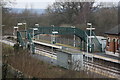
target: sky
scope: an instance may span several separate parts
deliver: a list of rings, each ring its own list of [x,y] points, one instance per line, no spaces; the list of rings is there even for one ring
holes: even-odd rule
[[[7,7],[12,7],[12,8],[33,8],[33,9],[46,9],[48,5],[51,5],[53,2],[58,1],[58,0],[12,0],[12,2],[14,2],[14,5],[11,6],[11,5],[10,6],[9,5]],[[120,1],[120,0],[97,0],[97,2],[117,2]],[[60,0],[59,0],[60,1]],[[62,1],[63,1],[63,0]],[[78,0],[77,0],[78,1]]]

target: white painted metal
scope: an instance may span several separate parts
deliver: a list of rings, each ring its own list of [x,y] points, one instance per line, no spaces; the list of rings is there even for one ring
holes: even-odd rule
[[[95,30],[95,28],[85,28],[88,30]]]
[[[87,23],[88,26],[91,26],[93,24],[91,23]]]
[[[14,27],[14,29],[15,29],[19,27]]]
[[[59,46],[51,44],[38,41],[33,40],[33,42],[39,44],[52,47],[53,46],[55,48],[62,49],[62,46]]]
[[[38,28],[33,28],[33,30],[38,30]]]
[[[20,26],[24,24],[23,23],[19,23],[16,25]]]
[[[58,33],[58,31],[54,31],[51,33],[56,34]]]

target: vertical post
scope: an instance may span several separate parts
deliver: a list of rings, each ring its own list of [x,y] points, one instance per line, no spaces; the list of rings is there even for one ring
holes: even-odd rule
[[[88,35],[85,33],[87,37],[87,50],[86,59],[87,57],[86,64],[86,69],[88,69],[88,46],[89,40],[88,39]]]
[[[38,41],[39,39],[39,35],[37,35]]]
[[[87,54],[88,52],[88,34],[87,36]]]
[[[23,24],[25,28],[24,27],[25,31],[25,38],[27,38],[27,24],[25,20],[25,23],[21,23]]]
[[[2,79],[2,43],[0,43],[0,79]],[[2,6],[0,4],[0,40],[2,40]],[[1,0],[0,3],[2,2]]]
[[[39,24],[35,24],[36,27],[39,27]],[[37,35],[37,39],[39,40],[39,35]]]
[[[75,29],[74,31],[74,47],[76,47],[76,44],[75,39],[76,41],[75,36]]]
[[[91,46],[92,42],[92,30],[96,29],[94,28],[92,28],[92,23],[87,23],[88,27],[89,26],[91,27],[86,29],[90,31],[89,39],[90,43],[89,42],[90,46],[90,52],[92,52],[92,44]]]
[[[87,23],[88,26],[90,26],[90,28],[86,28],[90,31],[89,41],[90,39],[90,52],[92,52],[92,30],[96,29],[94,28],[92,28],[92,24],[91,23]],[[93,54],[91,57],[93,63]],[[88,43],[88,39],[87,37],[87,41]],[[88,53],[88,50],[87,51]]]
[[[91,38],[92,28],[92,24],[90,27],[91,28],[90,31],[90,52],[92,52],[92,50],[91,47],[92,49],[91,43],[92,45],[91,41],[92,43]]]
[[[14,26],[13,28],[13,36],[15,35],[14,32],[15,34]]]
[[[54,25],[50,25],[53,27],[52,32],[52,38],[51,42],[52,40],[52,45],[54,41],[53,38],[54,37],[56,36],[53,36],[54,35],[53,31],[54,33]],[[53,52],[53,46],[52,47],[52,56],[50,57],[53,57],[54,50]],[[51,59],[51,63],[53,63],[53,59]]]
[[[33,29],[33,40],[34,38],[34,27]]]
[[[73,46],[76,47],[75,36],[75,26],[71,26],[72,29],[73,27],[74,33],[74,42]]]
[[[82,51],[82,39],[80,39],[81,41],[80,48]]]
[[[85,40],[83,43],[83,48],[85,52],[87,50],[84,48],[86,48],[85,44]]]

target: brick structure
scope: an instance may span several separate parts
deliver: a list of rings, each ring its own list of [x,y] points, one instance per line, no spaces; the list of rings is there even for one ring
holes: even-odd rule
[[[112,55],[115,56],[120,56],[120,29],[119,31],[120,27],[120,26],[117,26],[113,28],[106,32],[104,33],[107,34],[106,48],[105,52],[106,50],[106,54]]]

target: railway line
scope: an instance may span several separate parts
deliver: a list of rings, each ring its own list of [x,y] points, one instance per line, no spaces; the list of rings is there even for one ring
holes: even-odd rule
[[[115,77],[120,78],[119,75],[120,77],[120,68],[117,68],[112,66],[108,66],[101,64],[97,62],[86,61],[84,58],[84,62],[85,68],[93,72],[97,71],[101,73],[98,74],[104,74],[102,75],[108,76],[113,78],[117,78]],[[55,59],[58,57],[56,55],[57,53],[51,52],[51,48],[47,48],[47,51],[45,47],[44,49],[39,49],[37,45],[37,49],[46,53],[53,54],[49,56],[55,55],[54,56],[54,60]],[[40,44],[40,48],[42,47]],[[56,52],[56,50],[54,51]]]
[[[107,67],[103,65],[96,63],[95,63],[88,61],[84,61],[84,64],[87,70],[98,73],[99,74],[113,78],[120,78],[120,69],[113,67]]]
[[[84,58],[84,62],[85,68],[89,70],[103,75],[113,78],[119,78],[120,79],[119,75],[120,77],[120,68],[114,67],[111,65],[112,66],[107,66],[107,63],[106,65],[102,64],[97,61],[96,62],[86,61]],[[36,45],[35,52],[36,54],[40,54],[40,55],[52,58],[56,60],[57,60],[57,56],[56,55],[57,53],[55,48],[53,48],[45,46],[40,45]],[[7,40],[7,42],[13,43],[14,44],[12,41]],[[54,50],[51,50],[52,49]]]
[[[112,78],[117,78],[115,77],[120,78],[119,75],[120,77],[120,68],[113,67],[112,65],[110,66],[109,66],[102,64],[98,63],[100,62],[96,62],[86,61],[84,58],[84,64],[86,69],[88,69],[88,70],[93,72],[97,71],[101,73],[98,74],[101,74],[105,76],[108,76]],[[46,53],[53,54],[50,56],[54,55],[54,58],[53,57],[51,58],[55,59],[58,57],[56,55],[57,53],[51,52],[51,48],[46,48],[39,49],[37,45],[37,49]],[[40,48],[42,47],[40,44]],[[56,52],[56,50],[54,51]],[[46,51],[46,49],[47,49],[47,50]],[[85,56],[84,55],[84,57],[85,57]]]

